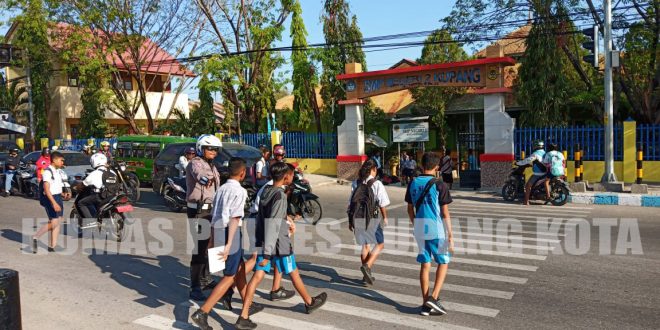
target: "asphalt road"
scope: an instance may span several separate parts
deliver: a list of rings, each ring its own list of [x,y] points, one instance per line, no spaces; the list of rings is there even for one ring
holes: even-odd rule
[[[420,298],[415,246],[407,220],[402,188],[388,187],[391,200],[389,224],[386,228],[386,249],[374,268],[376,283],[371,287],[363,287],[353,237],[343,220],[350,187],[334,185],[315,188],[324,208],[324,219],[317,227],[300,224],[295,235],[298,266],[312,296],[326,290],[329,296],[329,303],[312,315],[306,315],[300,297],[282,302],[271,302],[265,299],[271,280],[262,283],[258,300],[266,305],[266,310],[252,317],[262,328],[291,329],[367,329],[490,328],[505,329],[612,328],[657,328],[660,318],[660,222],[656,208],[568,205],[560,208],[537,205],[529,207],[505,203],[496,198],[458,191],[450,207],[457,239],[456,253],[440,298],[450,313],[445,316],[419,316]],[[157,196],[145,189],[133,215],[136,219],[129,227],[127,240],[118,245],[99,236],[76,239],[70,230],[61,238],[58,253],[46,253],[44,235],[38,254],[33,255],[27,244],[36,224],[32,218],[45,216],[37,201],[15,197],[0,199],[0,268],[11,268],[20,271],[22,316],[24,329],[95,329],[193,329],[188,320],[196,305],[187,300],[189,272],[188,268],[187,227],[184,213],[169,213]],[[228,328],[236,321],[240,300],[235,298],[232,312],[216,308],[211,321],[214,328]],[[554,227],[545,225],[543,216],[554,220]],[[285,281],[285,287],[292,289],[291,282]]]

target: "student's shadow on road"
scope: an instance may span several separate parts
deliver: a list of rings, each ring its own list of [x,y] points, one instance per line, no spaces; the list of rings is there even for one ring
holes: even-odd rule
[[[365,287],[361,279],[352,279],[344,277],[338,274],[334,269],[305,262],[297,262],[299,268],[309,272],[315,272],[330,277],[330,281],[325,281],[301,274],[306,285],[319,288],[331,289],[342,292],[354,295],[362,299],[366,299],[392,306],[396,308],[398,312],[406,314],[415,314],[419,313],[419,306],[412,307],[403,305],[396,301],[384,296],[368,287]]]
[[[174,305],[174,314],[176,321],[171,327],[176,328],[189,328],[189,317],[190,309],[194,307],[187,299],[189,292],[189,268],[176,258],[169,256],[146,257],[146,256],[93,254],[88,257],[99,268],[102,273],[110,273],[110,278],[124,287],[132,290],[142,296],[134,301],[148,307],[155,309],[164,305]]]

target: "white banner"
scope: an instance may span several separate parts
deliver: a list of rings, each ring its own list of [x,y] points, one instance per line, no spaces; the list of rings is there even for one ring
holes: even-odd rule
[[[417,122],[415,123],[393,123],[393,142],[424,142],[429,141],[429,126],[428,122]]]

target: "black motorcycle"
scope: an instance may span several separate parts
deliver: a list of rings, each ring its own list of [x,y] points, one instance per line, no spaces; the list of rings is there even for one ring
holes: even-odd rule
[[[547,200],[546,187],[544,183],[547,179],[540,180],[533,185],[529,200],[539,200],[549,202],[556,206],[561,206],[567,203],[570,192],[568,185],[563,179],[562,177],[555,177],[550,180],[550,200]],[[508,180],[502,188],[502,196],[507,201],[514,201],[517,199],[522,200],[524,197],[524,190],[526,182],[524,172],[526,168],[531,167],[531,165],[517,166],[512,169]]]
[[[164,186],[163,191],[163,197],[165,201],[166,206],[173,212],[181,212],[186,205],[186,181],[185,177],[177,177],[175,178],[167,178],[167,181]]]
[[[305,222],[315,225],[319,222],[322,217],[322,207],[319,201],[319,197],[312,193],[312,188],[310,182],[304,179],[303,172],[298,167],[296,169],[291,187],[292,189],[289,202],[289,206],[294,214],[301,216]]]
[[[16,193],[29,198],[37,198],[38,185],[36,177],[36,167],[33,165],[21,163],[15,173],[13,177],[11,187],[12,193]]]
[[[140,196],[140,183],[139,179],[135,173],[128,171],[125,163],[121,161],[114,161],[108,165],[117,175],[121,182],[123,186],[123,191],[128,198],[131,203],[135,203],[139,200]]]
[[[126,213],[133,211],[133,207],[130,203],[128,196],[123,193],[118,194],[109,198],[102,204],[98,210],[94,210],[96,218],[91,221],[88,219],[83,219],[77,209],[78,202],[81,196],[86,194],[79,193],[76,198],[71,211],[69,218],[71,222],[75,223],[77,229],[78,237],[82,237],[83,229],[97,228],[100,232],[103,228],[104,220],[107,232],[111,234],[112,238],[120,243],[125,237],[125,227],[128,217]]]

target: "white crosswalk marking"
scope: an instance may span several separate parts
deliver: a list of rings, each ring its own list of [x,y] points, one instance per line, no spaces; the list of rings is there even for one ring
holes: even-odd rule
[[[448,276],[455,276],[488,280],[492,281],[519,284],[526,284],[528,279],[514,276],[507,276],[458,270],[450,268],[448,271]],[[406,269],[419,271],[420,267],[419,264],[409,264],[384,260],[378,260],[374,268],[383,267],[391,267],[397,269]],[[358,262],[360,261],[358,256],[350,256],[338,254],[333,254],[322,253],[314,255],[321,258],[352,262]]]
[[[507,235],[487,234],[472,232],[470,232],[469,235],[475,237],[482,237],[493,238],[499,240],[524,241],[546,242],[549,243],[558,243],[561,241],[558,239],[538,238],[532,237],[528,237],[516,235]],[[384,230],[385,237],[391,236],[389,237],[398,236],[405,237],[414,238],[414,235],[410,233],[405,233],[391,230],[387,226]],[[386,243],[388,239],[386,237]],[[466,233],[462,235],[467,235]],[[456,235],[456,232],[453,234]]]
[[[539,267],[526,265],[511,263],[497,262],[485,260],[471,259],[459,257],[452,257],[451,261],[454,263],[462,263],[476,265],[510,269],[519,270],[530,271],[535,272]],[[385,249],[380,253],[385,254],[403,256],[411,257],[413,260],[417,257],[417,253],[413,252],[393,250],[389,250]],[[335,246],[344,249],[350,249],[356,251],[361,251],[361,247],[350,244],[340,244]]]

